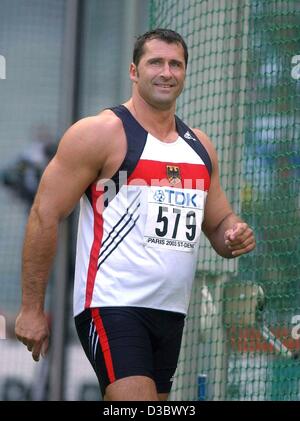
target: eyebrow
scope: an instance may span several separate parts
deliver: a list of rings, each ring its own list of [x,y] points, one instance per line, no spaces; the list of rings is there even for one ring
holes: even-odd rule
[[[159,56],[155,57],[153,57],[148,59],[147,62],[158,61],[156,60],[161,61],[165,59],[166,58]],[[184,64],[184,60],[175,59],[171,59],[168,61],[179,64]]]

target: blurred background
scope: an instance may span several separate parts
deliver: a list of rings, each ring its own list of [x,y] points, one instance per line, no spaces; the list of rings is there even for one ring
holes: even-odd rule
[[[181,33],[188,45],[190,56],[185,90],[178,103],[177,114],[192,127],[199,127],[211,137],[218,151],[222,185],[235,210],[254,228],[258,248],[249,255],[230,261],[218,257],[204,238],[201,244],[198,269],[171,399],[182,400],[300,400],[300,394],[300,183],[300,4],[297,0],[0,0],[0,212],[0,400],[96,400],[100,398],[96,378],[79,344],[72,320],[73,271],[76,236],[77,209],[61,226],[59,247],[47,294],[46,304],[52,335],[49,356],[35,364],[29,352],[14,338],[14,324],[21,297],[20,282],[21,254],[25,225],[41,174],[55,152],[59,140],[67,128],[77,120],[129,99],[131,88],[128,73],[135,37],[154,27],[168,27]]]

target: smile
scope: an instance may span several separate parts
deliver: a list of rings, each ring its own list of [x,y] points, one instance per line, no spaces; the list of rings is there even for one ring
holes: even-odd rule
[[[170,88],[174,86],[174,85],[159,84],[156,84],[154,85],[162,88]]]

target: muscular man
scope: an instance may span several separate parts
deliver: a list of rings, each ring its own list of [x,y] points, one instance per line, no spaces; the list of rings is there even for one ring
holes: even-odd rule
[[[188,56],[186,44],[180,35],[171,30],[157,29],[138,38],[135,44],[130,74],[133,87],[132,96],[125,104],[103,111],[99,115],[82,119],[72,126],[62,138],[57,153],[44,172],[29,218],[23,251],[22,307],[16,321],[16,335],[27,347],[36,361],[47,351],[49,332],[44,310],[44,300],[48,274],[55,253],[58,225],[63,218],[67,217],[80,199],[81,207],[78,232],[74,298],[74,312],[77,331],[84,350],[97,375],[105,400],[167,400],[177,363],[183,327],[196,267],[199,238],[202,230],[218,254],[226,258],[237,257],[254,249],[255,242],[252,230],[232,210],[220,186],[216,151],[206,134],[197,129],[191,129],[175,115],[176,100],[184,86]]]

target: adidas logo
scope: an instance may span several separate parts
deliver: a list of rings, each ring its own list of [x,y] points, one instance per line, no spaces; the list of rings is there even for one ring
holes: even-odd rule
[[[188,131],[184,134],[184,138],[187,138],[185,139],[196,141],[196,139],[191,135],[189,131]]]

